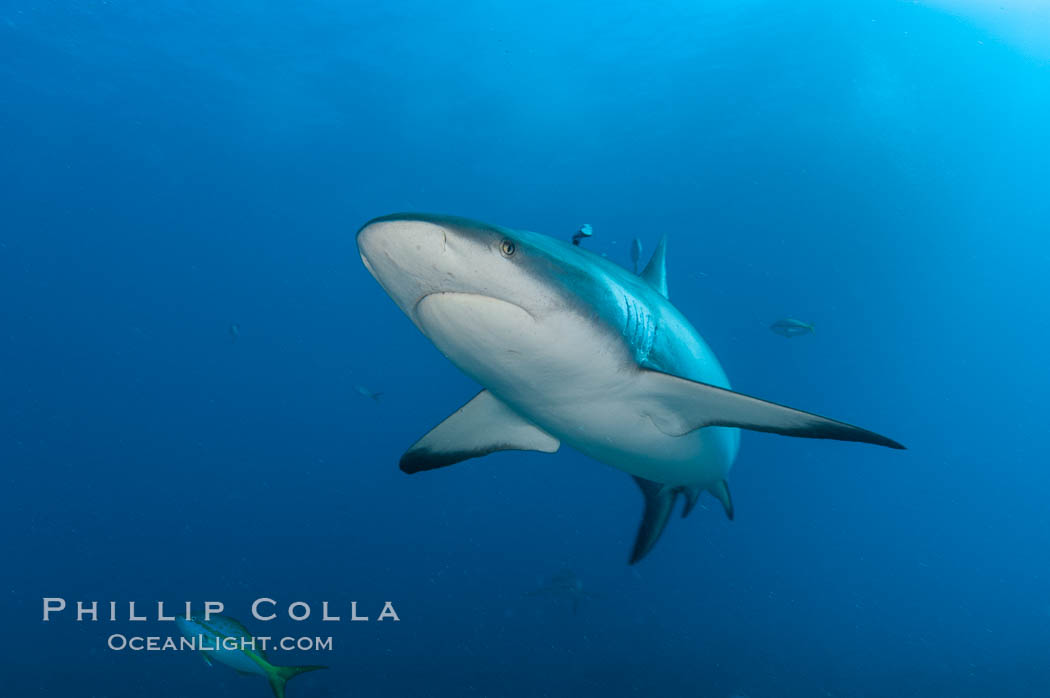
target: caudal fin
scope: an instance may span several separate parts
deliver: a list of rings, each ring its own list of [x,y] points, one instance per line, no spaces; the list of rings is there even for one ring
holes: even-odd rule
[[[305,665],[303,666],[287,666],[273,667],[271,672],[268,675],[271,687],[276,698],[285,698],[285,686],[288,680],[300,674],[322,669],[326,669],[329,667],[318,665]]]

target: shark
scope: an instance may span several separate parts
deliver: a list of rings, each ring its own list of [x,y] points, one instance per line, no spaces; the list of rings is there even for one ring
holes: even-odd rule
[[[355,240],[364,266],[407,317],[456,367],[483,387],[479,393],[411,445],[399,460],[401,470],[412,475],[507,450],[555,453],[563,444],[634,477],[646,502],[642,521],[629,563],[643,559],[661,535],[679,495],[685,498],[687,515],[702,492],[710,492],[734,518],[727,477],[738,455],[741,430],[865,443],[903,450],[899,442],[864,428],[734,391],[713,350],[670,300],[666,274],[667,238],[663,236],[644,269],[636,274],[589,250],[545,235],[448,215],[400,213],[374,218],[359,229]]]

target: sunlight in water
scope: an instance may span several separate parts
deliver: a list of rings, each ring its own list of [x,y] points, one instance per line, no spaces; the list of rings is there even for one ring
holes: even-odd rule
[[[1043,60],[1050,60],[1050,3],[1046,0],[925,0],[925,4],[974,20],[975,24],[992,32],[993,36],[1020,47],[1027,52]]]

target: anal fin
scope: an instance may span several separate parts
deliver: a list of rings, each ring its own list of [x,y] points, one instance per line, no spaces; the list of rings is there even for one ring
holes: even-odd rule
[[[400,461],[400,469],[408,474],[444,467],[469,459],[504,450],[527,450],[553,453],[559,449],[560,441],[520,416],[487,390],[483,390],[470,401],[431,430],[405,452]]]

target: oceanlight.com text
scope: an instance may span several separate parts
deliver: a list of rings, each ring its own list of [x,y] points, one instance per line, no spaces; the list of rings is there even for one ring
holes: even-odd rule
[[[248,650],[255,652],[275,650],[284,651],[333,651],[333,637],[309,636],[272,638],[268,636],[244,637],[224,637],[220,638],[204,636],[183,637],[163,636],[127,636],[118,633],[108,636],[107,647],[112,651],[202,651],[207,652]]]

